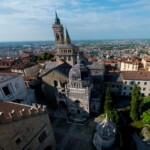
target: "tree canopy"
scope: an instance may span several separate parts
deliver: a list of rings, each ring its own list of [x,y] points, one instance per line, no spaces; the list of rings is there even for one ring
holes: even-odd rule
[[[136,85],[133,87],[133,89],[131,95],[131,104],[130,117],[131,117],[133,121],[138,121],[140,118],[140,116],[142,112],[143,98],[141,95],[140,91],[140,87]]]
[[[111,110],[112,110],[112,100],[111,93],[109,85],[106,90],[106,93],[104,105],[104,112],[107,113]]]
[[[49,53],[46,52],[44,53],[36,59],[38,60],[36,61],[41,60],[50,60],[53,56]]]
[[[142,117],[142,121],[146,124],[150,124],[150,109],[146,110],[148,111],[143,112]]]

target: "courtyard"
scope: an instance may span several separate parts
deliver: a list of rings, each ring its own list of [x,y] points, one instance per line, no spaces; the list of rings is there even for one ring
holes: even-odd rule
[[[92,144],[92,139],[96,125],[96,123],[92,121],[94,120],[89,121],[86,125],[81,125],[69,123],[67,123],[67,119],[63,118],[55,118],[51,120],[52,125],[54,133],[55,139],[56,139],[57,147],[58,150],[94,150],[94,148]]]

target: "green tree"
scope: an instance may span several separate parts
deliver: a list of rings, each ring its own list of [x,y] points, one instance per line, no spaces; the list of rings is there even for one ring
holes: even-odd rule
[[[45,60],[50,60],[52,57],[52,55],[48,53],[46,53],[45,56]]]
[[[142,112],[142,108],[143,102],[142,104],[143,99],[140,92],[140,87],[139,87],[136,85],[135,85],[132,91],[131,96],[131,102],[130,117],[131,117],[133,121],[138,121],[140,118],[140,116]]]
[[[112,109],[112,100],[111,93],[109,85],[106,90],[106,93],[104,105],[104,110],[105,114],[110,112],[108,111],[111,111]]]
[[[150,124],[150,109],[146,110],[148,111],[143,112],[142,117],[142,121],[146,124]]]
[[[118,125],[120,124],[120,116],[118,111],[114,109],[112,111],[111,109],[108,113],[108,118]]]
[[[41,60],[45,60],[45,53],[43,53],[40,57]]]

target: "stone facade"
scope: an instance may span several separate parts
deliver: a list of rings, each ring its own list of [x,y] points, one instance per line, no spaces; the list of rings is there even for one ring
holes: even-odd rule
[[[45,106],[37,105],[32,106],[26,105],[21,105],[16,103],[4,102],[0,102],[0,111],[1,109],[0,118],[0,149],[5,150],[15,150],[19,149],[30,150],[42,150],[46,149],[53,150],[56,148],[56,143],[54,137],[53,131],[51,125],[47,111]]]
[[[67,28],[64,33],[64,28],[62,24],[60,23],[60,19],[58,17],[56,12],[56,14],[55,21],[52,28],[53,28],[55,40],[57,51],[56,57],[57,61],[60,59],[64,60],[66,62],[72,66],[76,63],[76,58],[79,51],[79,48],[71,43],[71,40],[68,33]]]

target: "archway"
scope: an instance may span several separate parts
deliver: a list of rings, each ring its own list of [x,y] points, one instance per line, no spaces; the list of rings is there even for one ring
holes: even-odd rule
[[[80,103],[80,101],[79,100],[75,100],[75,103],[79,105]]]
[[[54,87],[57,87],[58,85],[58,83],[55,79],[54,81]]]

